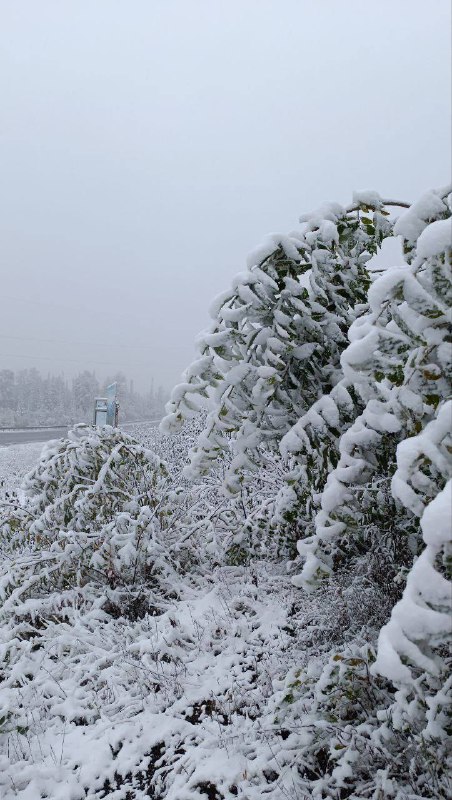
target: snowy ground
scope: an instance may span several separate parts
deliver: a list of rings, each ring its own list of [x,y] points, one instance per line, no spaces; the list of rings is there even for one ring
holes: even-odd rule
[[[5,447],[0,447],[0,498],[5,494],[12,491],[17,488],[23,477],[29,470],[33,468],[39,458],[43,446],[42,442],[38,442]]]
[[[107,797],[117,800],[141,800],[153,796],[177,800],[244,797],[255,800],[269,796],[274,800],[303,797],[294,790],[293,764],[298,735],[283,728],[287,673],[302,666],[302,639],[313,636],[314,601],[304,598],[287,580],[284,567],[257,561],[252,567],[218,567],[199,584],[181,585],[181,596],[163,614],[124,624],[94,609],[81,620],[54,622],[42,630],[42,640],[30,652],[35,680],[4,689],[3,702],[21,716],[19,722],[8,724],[3,736],[8,740],[7,752],[0,756],[0,798],[27,800],[45,797],[55,800],[96,800]],[[0,449],[2,492],[14,490],[40,457],[40,443]],[[153,426],[138,425],[129,433],[164,457],[171,455],[177,460],[189,442],[177,437],[170,441]],[[298,625],[301,613],[305,625]]]
[[[376,709],[381,709],[383,700],[370,683],[367,635],[379,599],[360,591],[334,582],[309,595],[292,586],[283,563],[255,558],[246,566],[225,566],[211,542],[203,539],[202,550],[198,550],[203,568],[177,574],[177,586],[145,615],[118,616],[103,609],[104,596],[96,588],[91,606],[77,593],[74,600],[60,606],[62,594],[43,593],[44,625],[35,609],[29,618],[27,600],[8,616],[7,605],[0,627],[0,658],[5,666],[0,695],[0,800],[197,800],[311,800],[315,798],[366,800],[395,796],[373,791],[373,775],[364,774],[365,792],[350,794],[346,781],[352,773],[349,762],[350,720],[357,722],[364,762],[369,745],[369,707],[357,704],[361,692],[369,692]],[[196,432],[188,426],[183,433],[168,438],[150,424],[140,423],[127,432],[180,471]],[[0,448],[0,495],[13,491],[40,457],[40,443]],[[383,777],[387,758],[377,751],[375,768]],[[423,800],[422,795],[401,793],[396,800]],[[156,572],[148,592],[160,596]],[[343,642],[353,617],[354,641]],[[330,791],[329,773],[333,770],[335,791]],[[52,563],[45,563],[45,582]],[[382,621],[373,620],[374,630]]]
[[[285,799],[292,796],[291,751],[294,745],[278,721],[274,698],[275,681],[284,685],[284,678],[290,666],[301,666],[291,633],[282,630],[287,620],[288,599],[281,591],[281,579],[262,566],[252,574],[242,568],[220,570],[207,591],[193,592],[162,616],[127,626],[96,617],[77,628],[77,640],[71,663],[61,660],[42,720],[35,720],[25,709],[36,704],[31,685],[23,688],[22,698],[27,736],[12,734],[10,744],[14,752],[9,762],[0,759],[0,795],[7,799],[49,797],[55,800],[83,800],[87,786],[89,800],[105,797],[146,799],[152,777],[167,800],[201,800],[201,796],[229,798],[237,796],[237,786],[247,785],[249,800],[266,796],[262,786],[273,789],[272,798]],[[68,646],[66,625],[48,631],[54,651]],[[40,666],[43,693],[49,689],[47,673],[55,671],[51,658]],[[207,793],[213,779],[220,793]],[[256,589],[256,580],[264,591]]]

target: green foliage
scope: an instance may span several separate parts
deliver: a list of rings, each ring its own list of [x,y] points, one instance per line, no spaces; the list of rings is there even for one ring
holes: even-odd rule
[[[410,266],[392,270],[375,282],[369,291],[370,311],[355,322],[350,331],[351,343],[343,355],[345,382],[353,385],[360,396],[363,409],[347,432],[343,433],[338,444],[340,456],[336,467],[329,472],[315,521],[315,535],[299,546],[305,559],[304,580],[309,583],[320,574],[330,572],[337,560],[342,561],[345,553],[354,549],[363,537],[375,546],[368,534],[370,526],[385,535],[388,520],[397,519],[393,535],[402,529],[409,541],[412,555],[418,554],[422,546],[418,524],[397,496],[376,491],[385,484],[388,489],[396,469],[397,446],[406,438],[420,432],[438,414],[441,403],[450,391],[450,363],[451,341],[447,312],[452,296],[448,248],[426,258],[412,254]],[[446,201],[434,194],[435,216],[423,221],[421,230],[438,223],[450,214]],[[447,469],[444,464],[430,481],[430,499],[447,481]],[[411,218],[418,208],[415,204],[395,225],[401,232],[412,229]],[[426,464],[422,481],[422,492],[427,494],[428,468]],[[406,566],[406,557],[401,550],[400,567]],[[403,217],[409,218],[404,228]],[[330,395],[334,401],[336,389]]]
[[[304,218],[302,231],[287,237],[274,237],[250,259],[248,272],[235,278],[232,290],[219,298],[212,310],[214,321],[211,331],[199,338],[201,357],[187,370],[185,383],[174,390],[164,428],[169,431],[197,412],[199,406],[214,389],[213,407],[204,430],[192,455],[190,475],[207,474],[221,452],[231,452],[231,462],[225,474],[225,486],[230,495],[239,492],[245,480],[257,471],[261,462],[260,447],[277,450],[283,436],[320,397],[329,393],[340,377],[340,356],[347,343],[347,331],[366,295],[370,280],[365,265],[383,238],[391,233],[391,226],[379,208],[373,209],[372,234],[360,215],[332,204]]]

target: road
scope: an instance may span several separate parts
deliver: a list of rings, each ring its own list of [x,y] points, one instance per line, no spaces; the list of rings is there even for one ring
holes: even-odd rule
[[[67,434],[68,428],[48,428],[46,429],[16,430],[0,431],[0,447],[4,446],[37,442],[45,442],[52,439],[59,438]]]
[[[46,442],[50,440],[60,438],[66,436],[68,431],[68,427],[59,427],[55,428],[43,428],[0,431],[0,447],[5,446],[38,442]],[[157,425],[161,420],[146,420],[133,423],[125,423],[119,426],[122,428],[128,428],[135,424],[142,424]]]

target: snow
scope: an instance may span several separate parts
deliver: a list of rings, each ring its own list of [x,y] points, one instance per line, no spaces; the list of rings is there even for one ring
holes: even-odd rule
[[[410,667],[402,662],[401,655],[413,664],[433,675],[439,674],[439,668],[429,647],[425,652],[421,645],[428,640],[442,635],[446,637],[450,634],[452,603],[452,583],[435,569],[435,562],[441,547],[452,540],[452,482],[450,479],[444,488],[427,507],[422,516],[421,523],[424,540],[427,546],[410,571],[402,598],[393,609],[390,621],[382,628],[379,638],[377,659],[372,669],[375,674],[381,674],[397,683],[412,683],[413,677]]]
[[[399,500],[416,515],[421,516],[424,510],[424,503],[422,499],[412,486],[412,471],[416,469],[416,465],[419,460],[425,457],[434,465],[440,474],[447,476],[451,468],[450,463],[450,455],[445,448],[443,452],[438,445],[447,437],[450,430],[452,415],[452,401],[447,401],[440,407],[437,417],[426,425],[424,429],[420,434],[406,438],[397,447],[397,469],[392,479],[392,495]]]
[[[251,800],[261,798],[260,787],[269,785],[262,773],[274,762],[278,777],[271,796],[276,800],[284,800],[287,776],[279,775],[278,756],[284,746],[272,710],[273,682],[300,660],[295,638],[283,631],[295,593],[287,584],[284,570],[257,563],[251,568],[221,568],[200,587],[182,583],[180,600],[169,602],[163,614],[127,624],[110,618],[95,607],[83,614],[79,609],[60,623],[57,619],[42,631],[40,648],[26,652],[1,692],[6,714],[18,710],[27,733],[14,735],[14,755],[0,757],[0,791],[3,800],[36,798],[43,792],[53,798],[85,798],[85,787],[90,787],[88,797],[100,797],[106,780],[113,782],[115,774],[124,776],[124,797],[128,784],[127,773],[146,772],[154,747],[163,763],[171,764],[171,777],[165,780],[167,800],[197,799],[199,784],[213,782],[225,796],[234,785],[245,786]],[[166,440],[154,429],[143,431],[158,446]],[[24,670],[34,678],[18,688],[16,679]],[[135,785],[133,797],[139,800],[148,796],[148,791]],[[3,646],[8,646],[9,628],[2,627]],[[45,705],[35,717],[40,695],[46,697]],[[306,602],[308,613],[313,614],[312,603]],[[25,603],[16,613],[27,613]],[[2,734],[11,743],[11,733]],[[158,777],[158,758],[154,770]],[[52,653],[60,653],[55,662]]]
[[[398,264],[402,265],[404,260],[403,255],[402,241],[400,237],[389,237],[384,239],[378,250],[366,263],[366,268],[370,273],[374,273],[391,269]]]
[[[337,203],[326,203],[321,205],[313,211],[300,215],[299,222],[308,224],[308,228],[311,229],[319,223],[319,221],[328,220],[334,223],[341,217],[345,215],[345,208]]]
[[[297,262],[300,262],[300,253],[298,248],[299,242],[293,237],[276,233],[268,235],[263,243],[252,251],[247,258],[247,265],[250,270],[252,267],[261,265],[263,261],[280,247],[281,247],[287,256]]]
[[[234,367],[229,371],[227,375],[226,380],[227,385],[236,386],[246,379],[252,369],[251,365],[245,364],[241,364]]]
[[[6,447],[0,447],[0,501],[2,495],[16,489],[24,475],[34,466],[43,448],[43,443],[28,443],[26,444],[14,445]]]
[[[0,734],[0,789],[2,800],[31,800],[43,793],[56,800],[101,800],[107,782],[114,788],[118,776],[119,788],[105,796],[126,800],[128,790],[135,800],[145,800],[149,795],[145,774],[163,791],[164,800],[200,800],[204,795],[199,786],[213,786],[228,800],[242,795],[250,800],[284,800],[299,788],[306,795],[306,782],[299,777],[296,753],[325,734],[322,720],[316,718],[314,697],[301,698],[290,705],[283,698],[294,692],[302,668],[312,682],[322,677],[320,686],[328,685],[330,636],[336,625],[329,600],[323,595],[302,596],[287,579],[285,566],[256,560],[248,567],[216,567],[199,582],[180,578],[177,585],[178,597],[163,604],[158,614],[133,621],[112,618],[102,610],[102,593],[92,596],[92,607],[83,607],[80,596],[73,608],[66,593],[66,613],[62,617],[50,597],[42,599],[39,614],[35,599],[25,597],[23,580],[14,602],[2,605],[0,656],[8,651],[13,662],[0,691],[2,715],[12,720]],[[183,462],[191,433],[173,443],[155,428],[138,424],[132,432],[164,457],[172,447],[174,459]],[[48,614],[53,622],[35,631],[28,646],[15,648],[28,615]],[[63,542],[71,542],[71,532],[45,555],[47,581],[64,566],[59,563]],[[355,756],[336,753],[332,782],[341,782]],[[73,556],[86,552],[90,538],[80,532],[72,539]],[[15,617],[6,617],[15,604]],[[122,553],[126,565],[130,553]],[[300,727],[300,713],[306,716]]]
[[[357,205],[377,209],[381,208],[383,202],[381,197],[376,191],[372,190],[361,190],[353,192],[353,203]]]
[[[356,213],[346,221],[343,207],[331,203],[302,218],[302,230],[286,236],[272,234],[211,308],[215,322],[197,340],[201,353],[174,391],[161,431],[141,425],[131,431],[137,442],[116,429],[79,429],[46,448],[37,469],[26,477],[18,496],[11,489],[27,466],[24,450],[17,463],[0,453],[8,480],[0,520],[3,555],[0,572],[0,796],[6,800],[34,800],[38,797],[80,800],[203,800],[283,800],[301,798],[432,796],[432,769],[440,792],[446,784],[442,769],[446,746],[447,662],[451,588],[445,569],[451,538],[450,426],[452,402],[446,403],[443,274],[439,258],[451,236],[442,219],[448,209],[439,192],[429,192],[401,216],[396,227],[414,248],[404,247],[409,266],[391,267],[371,285],[366,305],[366,259],[393,224],[374,213],[376,233]],[[382,200],[375,191],[355,192],[354,204],[380,209]],[[169,439],[162,431],[176,429],[185,421],[184,432]],[[300,286],[309,271],[309,297]]]
[[[425,228],[418,239],[417,246],[417,254],[419,258],[425,259],[443,252],[452,246],[452,219],[436,220]]]
[[[319,238],[326,244],[330,244],[339,241],[339,236],[337,228],[335,224],[328,220],[326,220],[321,223],[319,231]]]
[[[209,308],[209,315],[212,319],[216,320],[219,312],[223,305],[226,303],[230,296],[230,291],[224,291],[215,297],[211,304]]]
[[[401,214],[394,226],[394,234],[403,236],[409,243],[415,243],[418,238],[426,227],[429,221],[434,219],[439,214],[443,214],[447,209],[445,203],[437,193],[433,191],[429,191],[422,196],[412,204],[408,210]]]
[[[387,298],[393,290],[399,283],[403,283],[408,274],[413,270],[407,265],[399,267],[393,267],[374,281],[370,287],[368,294],[369,304],[372,310],[378,313],[382,304]]]
[[[317,345],[313,343],[305,343],[296,347],[292,351],[292,355],[298,360],[304,360],[311,357],[317,348]]]
[[[444,544],[452,539],[452,481],[449,481],[443,491],[437,495],[424,511],[421,521],[421,525],[424,540],[427,544],[439,549]]]
[[[253,266],[262,264],[262,262],[276,250],[278,246],[273,238],[268,237],[263,244],[256,247],[249,255],[247,259],[247,265],[250,270]]]

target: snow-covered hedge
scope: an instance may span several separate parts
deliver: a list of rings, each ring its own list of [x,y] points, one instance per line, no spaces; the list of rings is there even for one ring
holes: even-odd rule
[[[250,472],[259,472],[265,460],[263,451],[278,447],[289,468],[272,506],[272,525],[289,534],[290,528],[298,530],[301,573],[293,577],[294,584],[311,590],[335,571],[346,574],[357,589],[363,565],[384,559],[388,569],[368,569],[369,590],[386,594],[386,612],[396,602],[390,621],[381,631],[377,660],[372,671],[389,679],[398,692],[380,717],[387,729],[407,737],[415,749],[411,780],[429,796],[439,796],[449,788],[446,769],[434,753],[443,751],[448,730],[444,711],[450,700],[450,620],[452,588],[450,581],[451,518],[446,483],[452,474],[450,422],[451,350],[451,196],[449,187],[425,193],[395,220],[388,222],[384,201],[375,193],[357,193],[353,209],[329,205],[303,218],[301,231],[288,237],[274,237],[250,260],[248,272],[237,276],[232,289],[213,306],[214,327],[200,339],[201,358],[187,370],[184,383],[175,389],[164,426],[167,430],[193,415],[201,402],[212,408],[193,454],[189,474],[203,473],[223,449],[232,455],[224,486],[229,493],[238,492]],[[385,236],[401,236],[405,263],[388,269],[372,283],[364,265]],[[397,780],[391,790],[398,796]]]

